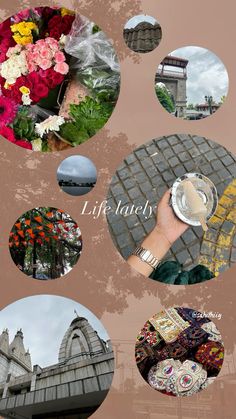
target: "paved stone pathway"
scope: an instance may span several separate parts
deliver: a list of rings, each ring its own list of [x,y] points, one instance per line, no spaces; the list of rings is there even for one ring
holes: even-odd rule
[[[209,225],[209,229],[204,235],[201,248],[201,254],[199,260],[200,263],[206,266],[217,276],[228,268],[234,263],[236,262],[236,191],[236,179],[234,179],[229,186],[225,189],[224,193],[220,199],[216,213],[211,219]]]
[[[189,269],[201,261],[209,267],[213,256],[212,243],[216,258],[215,264],[211,266],[217,274],[236,260],[236,249],[231,250],[231,244],[236,244],[235,234],[236,219],[234,206],[236,198],[236,187],[234,183],[231,189],[226,189],[236,176],[236,158],[222,146],[203,137],[187,135],[173,135],[153,140],[137,149],[126,158],[113,177],[108,195],[108,204],[114,210],[107,215],[109,228],[115,245],[123,257],[127,259],[134,249],[154,227],[155,221],[156,207],[165,191],[172,186],[176,178],[188,172],[199,172],[209,177],[216,186],[220,200],[220,204],[217,213],[213,219],[209,232],[203,237],[203,231],[201,227],[189,228],[174,244],[165,259],[179,261],[185,268]],[[154,210],[150,217],[148,210],[144,213],[120,214],[116,212],[117,205],[124,206],[145,206],[147,201]],[[223,237],[226,237],[227,251],[222,243]],[[231,237],[229,245],[227,234]],[[227,202],[229,206],[225,212]],[[216,222],[219,218],[220,222]]]

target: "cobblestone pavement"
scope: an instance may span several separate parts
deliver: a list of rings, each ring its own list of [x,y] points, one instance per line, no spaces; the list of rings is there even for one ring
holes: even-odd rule
[[[216,214],[212,219],[209,230],[203,238],[203,231],[201,227],[191,227],[176,241],[166,256],[164,260],[177,260],[188,270],[200,262],[212,268],[216,275],[236,261],[236,183],[232,182],[236,174],[236,158],[222,146],[203,137],[187,135],[173,135],[153,140],[137,149],[125,159],[112,179],[107,199],[108,203],[113,209],[107,216],[110,232],[115,245],[123,257],[127,259],[134,249],[154,227],[155,221],[156,207],[165,191],[172,186],[176,178],[188,172],[199,172],[210,178],[217,188],[220,204]],[[151,216],[147,210],[145,214],[126,213],[120,214],[116,207],[146,206],[147,200],[153,211]],[[214,256],[214,263],[211,261]]]
[[[225,189],[224,193],[220,199],[216,213],[211,219],[209,226],[209,230],[204,235],[201,247],[201,253],[199,263],[203,264],[206,266],[217,276],[228,268],[234,263],[236,262],[236,180],[233,180],[229,186]]]

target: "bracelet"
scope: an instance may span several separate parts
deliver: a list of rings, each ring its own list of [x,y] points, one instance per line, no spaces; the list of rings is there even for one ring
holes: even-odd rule
[[[136,256],[142,261],[148,264],[154,270],[156,269],[160,262],[150,251],[140,246],[138,246],[134,251],[132,254],[132,255]]]

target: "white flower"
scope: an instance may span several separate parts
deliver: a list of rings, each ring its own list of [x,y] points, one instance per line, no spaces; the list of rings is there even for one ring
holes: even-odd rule
[[[49,132],[52,131],[58,131],[60,130],[60,126],[65,123],[65,119],[63,117],[54,115],[56,116],[51,116],[42,122],[41,123],[37,123],[35,126],[36,133],[42,138],[44,134]]]
[[[166,89],[166,85],[162,82],[158,82],[157,84],[156,82],[156,86],[157,86],[162,89]]]
[[[32,147],[34,152],[35,151],[42,151],[42,141],[39,137],[38,139],[31,141]]]
[[[22,99],[23,105],[27,106],[31,104],[32,102],[31,97],[30,99],[30,94],[22,94]]]
[[[67,40],[68,37],[66,35],[62,34],[59,40],[59,44],[62,49],[64,49],[66,44]]]
[[[28,73],[28,68],[25,51],[23,51],[18,55],[15,54],[11,55],[9,59],[2,63],[0,73],[3,78],[5,78],[6,82],[6,83],[10,85],[15,83],[17,79],[23,75],[27,75]]]

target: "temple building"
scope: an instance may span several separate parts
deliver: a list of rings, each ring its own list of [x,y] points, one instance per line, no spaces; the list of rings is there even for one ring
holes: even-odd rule
[[[114,355],[109,341],[106,342],[99,337],[86,318],[77,316],[71,323],[62,340],[59,351],[57,364],[42,368],[38,365],[31,366],[31,359],[29,351],[25,351],[23,331],[19,330],[10,344],[7,328],[0,334],[0,414],[3,418],[30,419],[53,418],[62,419],[71,419],[75,418],[86,419],[97,409],[105,398],[110,388],[114,370]]]

